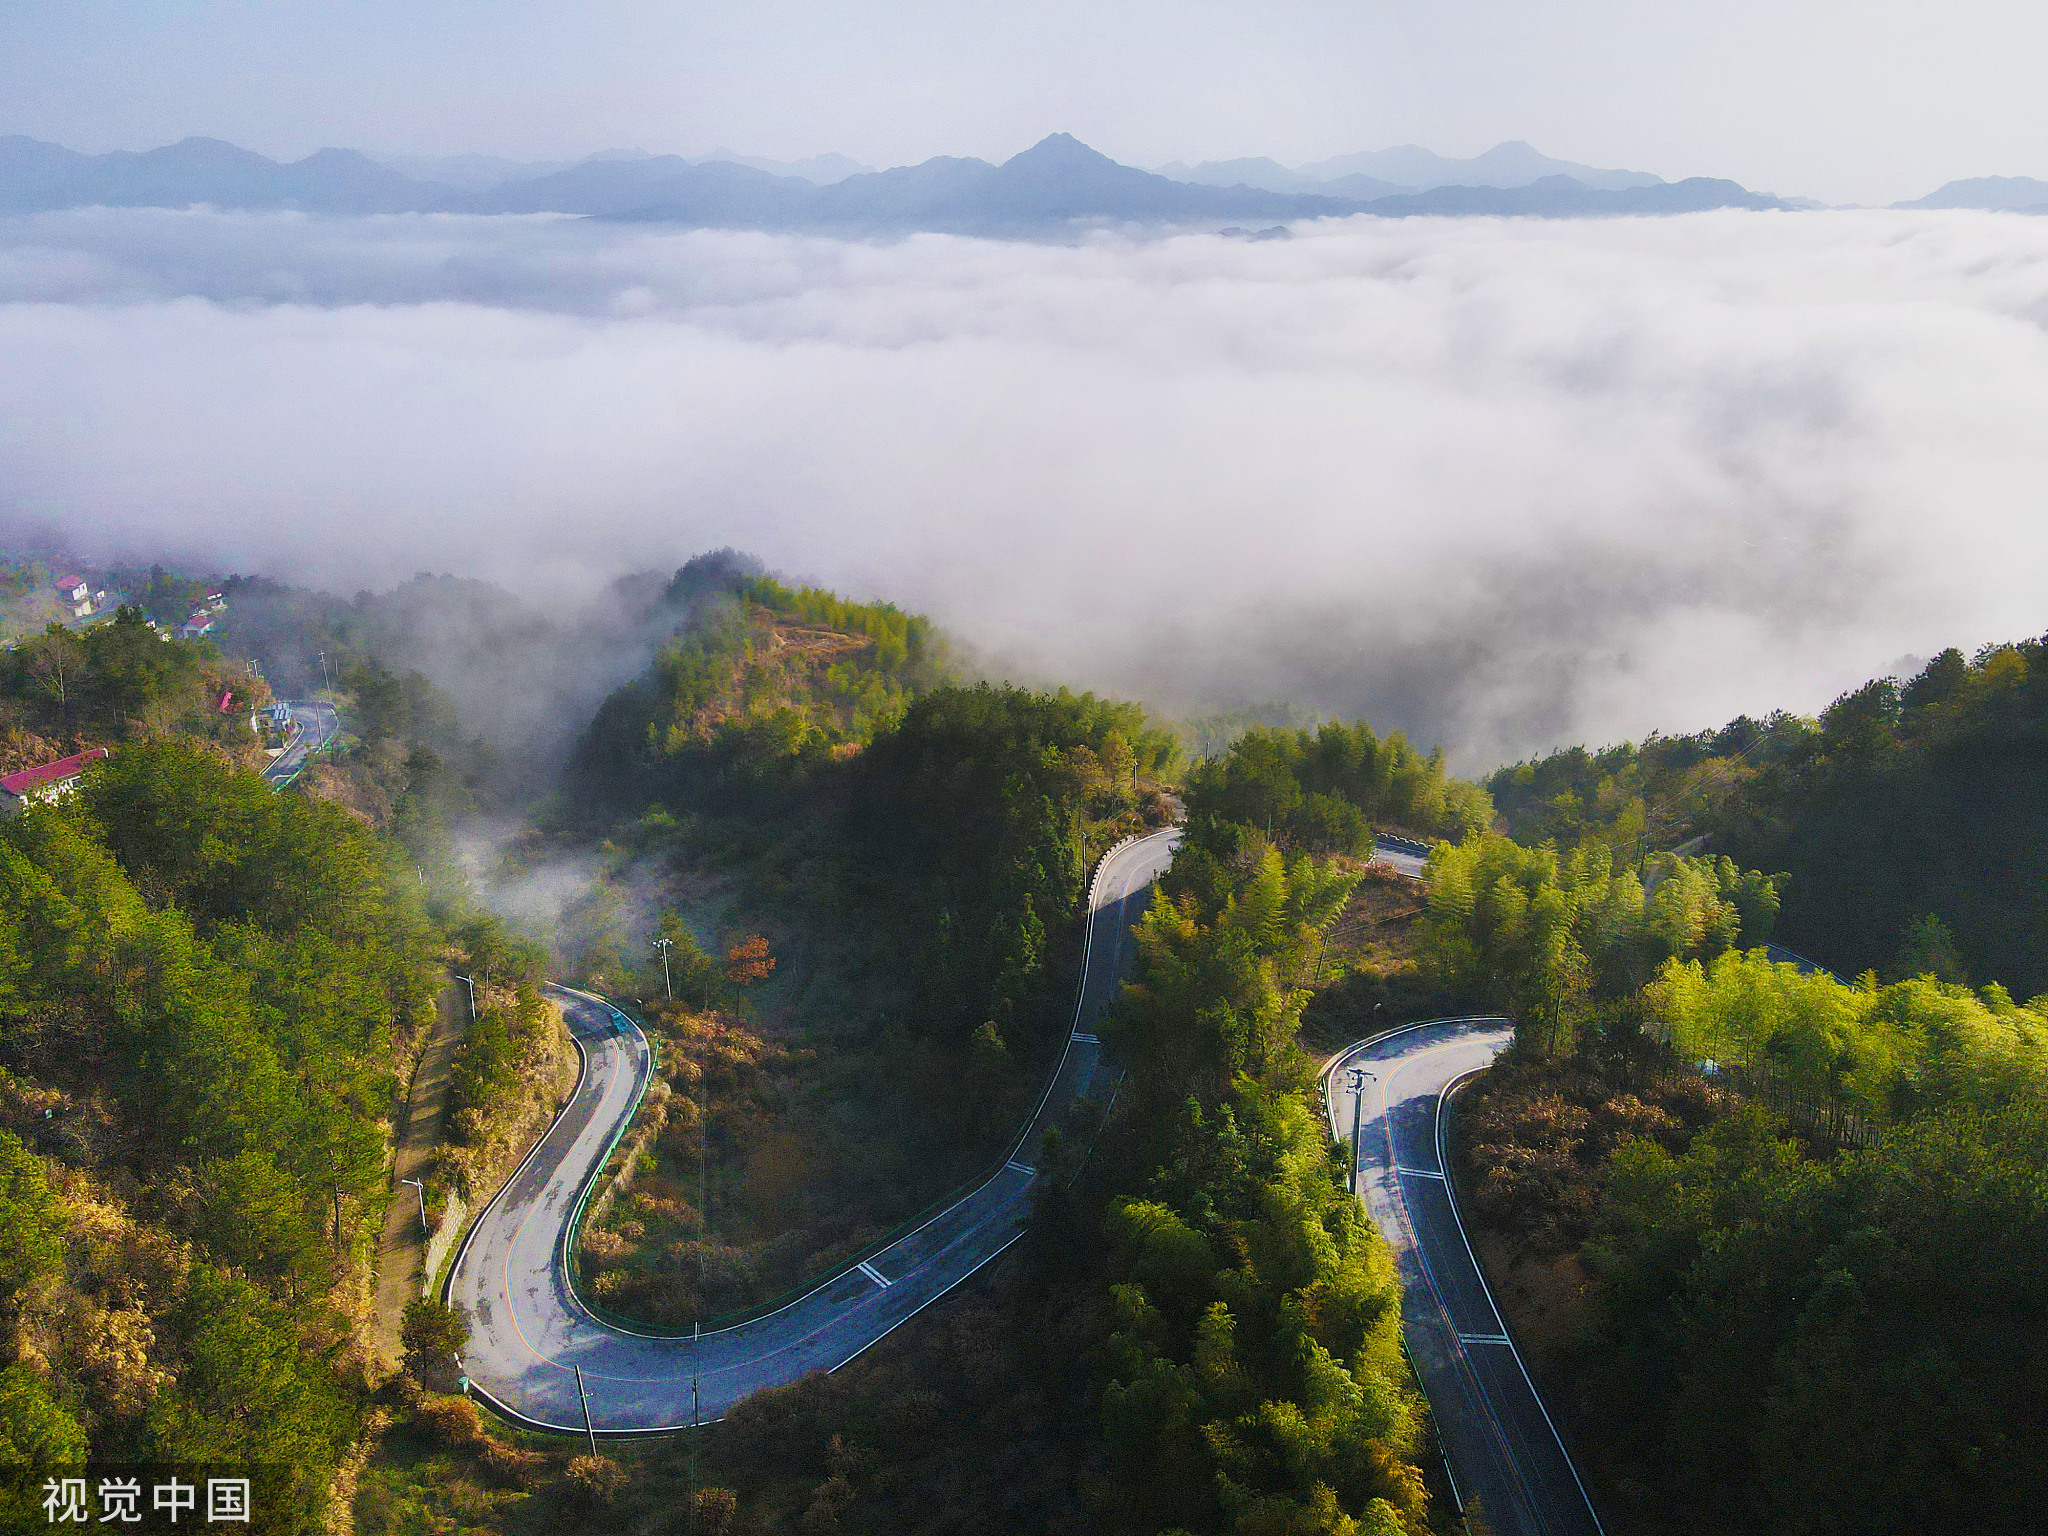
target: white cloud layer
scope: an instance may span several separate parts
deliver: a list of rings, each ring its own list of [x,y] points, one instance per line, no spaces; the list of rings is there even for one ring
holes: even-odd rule
[[[1282,695],[1447,741],[1468,769],[1557,743],[1713,725],[1740,711],[1814,707],[1904,655],[2048,629],[2048,221],[1996,215],[1716,214],[1647,221],[1340,221],[1257,245],[1208,235],[1048,246],[923,237],[882,245],[716,232],[675,234],[562,220],[364,219],[97,210],[0,222],[0,509],[53,520],[96,549],[164,550],[351,590],[435,568],[495,578],[542,600],[730,542],[785,570],[927,610],[1004,664],[1185,708]]]

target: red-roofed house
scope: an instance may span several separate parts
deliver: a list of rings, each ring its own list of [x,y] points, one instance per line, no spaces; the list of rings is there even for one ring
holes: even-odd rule
[[[93,748],[84,752],[0,778],[0,815],[14,815],[31,802],[56,800],[71,793],[88,764],[108,756],[106,748]]]

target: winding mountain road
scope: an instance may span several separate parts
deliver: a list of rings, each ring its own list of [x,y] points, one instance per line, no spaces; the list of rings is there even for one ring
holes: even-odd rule
[[[1177,828],[1121,844],[1104,858],[1092,883],[1082,977],[1071,1035],[1053,1078],[1001,1170],[923,1225],[775,1311],[695,1338],[636,1333],[593,1316],[568,1282],[568,1247],[581,1196],[606,1162],[649,1080],[654,1063],[647,1039],[629,1019],[592,995],[554,987],[584,1061],[578,1086],[558,1119],[476,1222],[452,1265],[444,1295],[469,1316],[472,1334],[462,1362],[471,1390],[508,1416],[533,1426],[582,1433],[587,1423],[598,1434],[645,1434],[712,1420],[753,1392],[844,1364],[990,1262],[1021,1236],[1044,1132],[1109,1081],[1093,1028],[1114,997],[1132,956],[1128,935],[1179,840]]]
[[[540,1429],[614,1436],[662,1432],[716,1419],[753,1392],[842,1366],[985,1266],[1021,1237],[1044,1132],[1113,1080],[1093,1031],[1130,967],[1129,933],[1180,838],[1172,828],[1119,846],[1103,859],[1090,889],[1087,943],[1072,1032],[1058,1067],[1004,1167],[954,1205],[774,1312],[693,1338],[637,1332],[594,1316],[569,1285],[569,1242],[584,1199],[628,1124],[654,1069],[653,1053],[640,1029],[597,996],[554,987],[584,1062],[577,1088],[556,1121],[470,1230],[451,1267],[443,1295],[470,1317],[471,1335],[462,1363],[471,1391],[508,1417]],[[1512,1033],[1503,1020],[1456,1020],[1409,1027],[1352,1047],[1327,1069],[1332,1135],[1350,1140],[1352,1097],[1342,1088],[1345,1067],[1368,1070],[1358,1192],[1394,1248],[1410,1349],[1465,1504],[1478,1497],[1497,1536],[1601,1536],[1597,1516],[1487,1293],[1445,1181],[1441,1105],[1450,1087],[1491,1063]],[[1426,849],[1398,839],[1382,839],[1377,856],[1402,872],[1420,875]]]
[[[1466,1236],[1449,1183],[1445,1104],[1458,1083],[1489,1066],[1512,1038],[1512,1025],[1500,1018],[1467,1018],[1417,1024],[1362,1042],[1339,1054],[1325,1070],[1324,1083],[1331,1130],[1341,1144],[1357,1148],[1356,1191],[1392,1249],[1402,1290],[1404,1332],[1412,1363],[1428,1397],[1462,1506],[1478,1501],[1495,1536],[1600,1536],[1602,1529],[1588,1494],[1495,1305]],[[1349,1088],[1352,1068],[1362,1071],[1362,1095]]]
[[[282,789],[294,781],[313,755],[327,746],[339,735],[339,717],[333,705],[318,701],[295,700],[287,702],[291,715],[292,730],[284,750],[261,771],[274,788]]]

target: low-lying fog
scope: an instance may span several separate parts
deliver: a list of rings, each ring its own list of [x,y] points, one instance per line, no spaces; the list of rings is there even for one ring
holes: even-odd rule
[[[1604,222],[1347,220],[1258,244],[1210,235],[1033,246],[930,236],[884,244],[611,226],[559,219],[374,219],[98,210],[0,221],[0,512],[57,524],[85,551],[184,552],[196,561],[354,590],[432,568],[497,579],[547,608],[574,606],[614,575],[730,543],[784,571],[934,613],[999,670],[1138,694],[1174,710],[1280,696],[1451,743],[1467,771],[1561,742],[1692,728],[1779,705],[1809,709],[1907,655],[2048,630],[2048,219],[1972,214],[1726,214]]]

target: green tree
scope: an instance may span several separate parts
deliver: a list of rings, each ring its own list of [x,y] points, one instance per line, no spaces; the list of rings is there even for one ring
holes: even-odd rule
[[[0,1370],[0,1465],[41,1469],[82,1464],[87,1456],[87,1438],[77,1419],[52,1397],[43,1381],[24,1365],[12,1365]]]
[[[62,1241],[66,1226],[58,1199],[50,1187],[41,1162],[10,1132],[0,1131],[0,1301],[12,1305],[39,1278],[55,1273],[63,1259]]]
[[[1960,984],[1967,980],[1964,967],[1951,930],[1937,914],[1929,913],[1906,926],[1896,970],[1903,976],[1928,976],[1938,981]]]
[[[430,1297],[410,1302],[403,1313],[401,1332],[405,1369],[418,1381],[429,1386],[445,1383],[451,1386],[455,1364],[468,1342],[470,1329],[467,1320],[458,1310]]]

